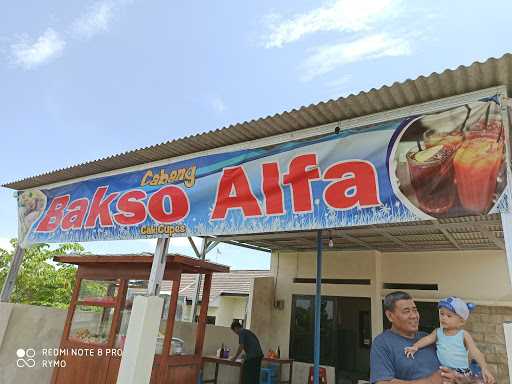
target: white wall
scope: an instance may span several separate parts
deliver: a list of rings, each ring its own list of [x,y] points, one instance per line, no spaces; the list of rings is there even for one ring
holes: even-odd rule
[[[58,348],[63,330],[67,311],[58,309],[20,304],[0,303],[0,355],[0,384],[49,384],[52,373],[52,368],[44,368],[41,361],[49,359],[41,355],[43,348]],[[233,351],[238,344],[238,338],[229,328],[207,325],[203,353],[205,355],[214,355],[222,343]],[[195,334],[196,324],[181,322],[177,322],[174,331],[175,336],[182,338],[192,349],[195,342]],[[35,360],[37,365],[33,368],[17,368],[16,363],[17,357],[16,352],[18,348],[32,348],[36,350]],[[239,368],[223,366],[220,370],[219,382],[226,384],[238,384]],[[212,377],[214,367],[210,364],[205,367],[206,378]]]
[[[247,315],[247,323],[246,327],[252,330],[258,337],[264,353],[266,353],[270,348],[275,349],[276,347],[270,337],[269,330],[272,329],[272,318],[274,283],[274,277],[260,277],[254,279],[253,282],[248,304]]]
[[[216,317],[215,325],[229,327],[233,319],[244,319],[246,315],[246,312],[248,297],[226,296],[220,296],[210,303],[207,314],[210,316]],[[190,321],[192,305],[183,305],[183,321]],[[197,309],[198,313],[199,313],[200,304]]]
[[[453,251],[453,252],[391,253],[383,253],[382,275],[385,282],[404,283],[408,282],[425,283],[435,283],[439,285],[439,292],[423,291],[410,291],[418,299],[435,300],[452,295],[459,296],[468,300],[483,304],[512,306],[512,290],[510,286],[505,251]]]
[[[248,297],[242,297],[220,296],[219,301],[218,309],[216,313],[216,320],[215,325],[229,327],[233,319],[245,319],[246,313],[247,303]]]
[[[192,307],[191,303],[186,305],[183,305],[183,310],[182,321],[190,321],[191,317]],[[216,316],[218,308],[216,306],[212,306],[210,302],[210,304],[207,314],[209,316]],[[198,314],[200,310],[200,302],[197,307],[196,312]]]
[[[50,358],[42,356],[42,349],[58,348],[63,330],[66,316],[66,310],[20,304],[0,303],[0,318],[9,318],[0,347],[0,384],[30,384],[34,383],[43,384],[49,383],[52,375],[52,368],[42,367],[42,361]],[[20,348],[26,349],[31,348],[35,350],[36,354],[34,358],[36,364],[34,368],[22,367],[17,367],[17,351]]]
[[[315,284],[293,284],[293,278],[314,278],[316,274],[316,254],[312,252],[299,253],[295,252],[282,252],[272,254],[271,265],[272,276],[277,276],[276,293],[275,291],[276,300],[284,300],[284,310],[272,310],[272,326],[270,338],[274,343],[280,347],[283,356],[287,357],[289,352],[289,342],[292,298],[293,294],[310,295],[315,295]],[[373,284],[368,286],[360,285],[322,285],[322,295],[357,297],[367,297],[375,300],[377,287],[375,281],[377,260],[380,255],[376,252],[370,251],[344,253],[324,251],[323,256],[323,278],[354,279],[371,279]],[[379,332],[378,321],[372,316],[373,333]]]

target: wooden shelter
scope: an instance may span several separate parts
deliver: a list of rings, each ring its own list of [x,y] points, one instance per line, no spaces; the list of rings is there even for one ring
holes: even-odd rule
[[[126,295],[130,286],[140,288],[144,281],[149,279],[153,257],[148,256],[57,256],[54,261],[78,265],[75,284],[60,344],[61,367],[54,368],[52,384],[76,383],[83,384],[110,384],[116,382],[121,360],[120,352],[124,346],[124,336],[121,331],[121,325],[126,324],[131,310],[132,299]],[[163,279],[172,282],[172,289],[168,307],[162,317],[167,319],[165,323],[165,332],[161,350],[156,350],[151,377],[151,383],[195,383],[201,367],[201,358],[205,334],[205,328],[212,276],[213,272],[229,272],[229,267],[179,255],[168,255]],[[204,274],[203,298],[197,323],[195,344],[188,354],[174,348],[173,335],[180,283],[182,273],[193,274]]]

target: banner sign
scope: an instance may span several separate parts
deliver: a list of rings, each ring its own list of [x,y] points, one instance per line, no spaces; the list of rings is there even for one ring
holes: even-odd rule
[[[508,210],[506,191],[507,170],[506,147],[508,132],[498,98],[494,97],[440,112],[410,117],[378,124],[265,147],[212,154],[114,175],[90,179],[53,188],[22,191],[18,195],[20,237],[25,245],[41,242],[64,242],[180,236],[222,235],[320,229],[485,214]]]

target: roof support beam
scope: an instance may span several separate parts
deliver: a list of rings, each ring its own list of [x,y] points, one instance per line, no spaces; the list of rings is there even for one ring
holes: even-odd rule
[[[257,246],[243,243],[235,241],[219,241],[223,243],[224,243],[241,247],[255,250],[260,251],[267,252],[271,252],[271,249],[264,248]]]
[[[195,279],[195,292],[192,304],[191,313],[191,317],[190,322],[195,322],[195,316],[197,305],[199,301],[199,295],[200,289],[202,282],[202,274],[196,274]],[[189,241],[193,247],[196,254],[199,259],[204,260],[206,256],[208,245],[208,238],[203,236],[202,241],[201,251],[199,253],[192,238],[188,237]]]
[[[12,293],[14,289],[17,276],[23,260],[24,254],[24,250],[18,242],[16,248],[15,253],[13,258],[6,278],[0,295],[0,302],[9,302]]]
[[[382,236],[406,249],[411,249],[410,245],[409,245],[392,235],[383,228],[381,228],[377,227],[373,225],[371,227],[373,231],[381,235]]]
[[[200,259],[201,258],[201,254],[198,249],[192,237],[187,237],[193,250],[196,255],[196,257]]]
[[[206,253],[208,253],[216,247],[220,242],[215,240],[213,241],[209,244],[207,248]]]
[[[267,233],[263,234],[243,235],[217,236],[217,239],[224,242],[227,241],[247,241],[245,240],[254,241],[266,240],[287,239],[295,239],[299,236],[304,240],[304,233],[298,234],[301,232],[293,232],[291,233],[287,232],[285,233]],[[311,237],[311,241],[315,242],[314,241],[314,237]]]
[[[375,250],[376,248],[369,244],[341,231],[333,231],[336,236],[342,237],[351,242],[362,246],[368,249]]]
[[[447,229],[439,225],[437,221],[431,220],[432,224],[440,231],[441,231],[446,238],[458,249],[461,249],[460,245],[458,243],[454,237],[450,234]]]

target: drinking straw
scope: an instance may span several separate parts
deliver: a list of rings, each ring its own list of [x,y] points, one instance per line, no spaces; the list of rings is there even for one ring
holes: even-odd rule
[[[467,122],[469,119],[471,112],[471,107],[470,109],[469,105],[465,104],[465,106],[467,110],[467,114],[465,119],[461,127],[461,132],[463,132],[466,126]]]
[[[489,118],[491,105],[490,103],[492,102],[489,102],[488,107],[486,111],[485,124],[486,124],[485,126],[486,131],[488,126],[489,120]]]
[[[499,133],[496,143],[499,143],[501,139],[502,134],[504,130],[503,126],[502,126]]]
[[[418,134],[416,138],[417,141],[418,151],[422,151],[420,140],[421,134]]]

